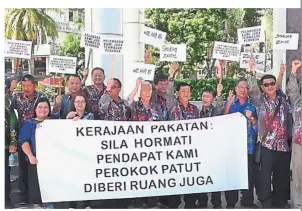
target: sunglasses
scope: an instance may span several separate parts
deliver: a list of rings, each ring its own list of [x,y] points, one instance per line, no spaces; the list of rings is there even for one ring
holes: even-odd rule
[[[263,85],[264,87],[275,86],[276,82],[272,82],[268,83],[264,83]]]

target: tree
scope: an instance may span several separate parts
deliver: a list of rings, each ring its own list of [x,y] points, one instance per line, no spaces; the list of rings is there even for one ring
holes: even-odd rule
[[[184,77],[188,77],[190,74],[194,73],[204,65],[209,69],[213,67],[213,63],[211,57],[214,41],[221,39],[223,35],[224,23],[226,19],[226,9],[203,9],[199,8],[183,9],[169,9],[158,8],[154,9],[146,9],[145,11],[146,25],[151,27],[168,33],[166,39],[167,43],[180,44],[184,43],[187,44],[187,61],[183,63],[179,63],[181,73]],[[167,73],[168,69],[168,62],[163,62],[159,63],[159,50],[154,48],[152,49],[153,55],[152,63],[158,65],[157,72]]]
[[[22,9],[16,8],[6,9],[5,22],[5,39],[9,39],[29,41],[33,41],[33,47],[35,43],[36,44],[42,44],[36,42],[40,39],[42,43],[49,36],[53,41],[58,35],[55,22],[52,18],[45,13],[45,9],[37,9],[39,8],[34,9],[20,8]],[[29,67],[31,67],[31,63],[29,59]]]

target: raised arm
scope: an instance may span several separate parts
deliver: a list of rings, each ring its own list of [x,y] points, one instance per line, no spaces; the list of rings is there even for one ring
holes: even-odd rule
[[[131,105],[134,100],[135,96],[137,93],[140,86],[143,81],[143,80],[141,77],[136,80],[136,85],[132,92],[130,94],[128,98],[129,105]]]
[[[299,60],[296,60],[292,62],[292,68],[291,75],[290,75],[288,87],[289,91],[289,96],[292,108],[298,106],[299,103],[301,103],[301,98],[300,89],[297,80],[297,71],[299,67],[300,69],[301,63]]]
[[[174,77],[177,70],[177,65],[175,64],[171,64],[169,71],[169,77],[167,87],[166,97],[167,107],[168,111],[169,109],[170,111],[176,102],[174,95]]]
[[[282,64],[281,62],[280,69],[277,79],[277,86],[278,88],[282,87],[282,83],[284,76],[283,78],[285,71],[286,73],[286,66],[283,62]]]
[[[86,81],[88,77],[89,71],[86,67],[83,71],[82,75],[83,77],[81,82],[82,86],[85,86]]]
[[[248,76],[249,94],[250,97],[253,103],[256,107],[259,107],[261,103],[262,99],[262,94],[257,83],[257,80],[255,76],[256,75],[255,66],[255,61],[254,57],[251,57],[249,64],[250,76]]]
[[[229,114],[229,111],[230,107],[234,100],[235,96],[233,94],[233,90],[230,90],[229,93],[227,100],[227,102],[224,108],[223,113],[224,114]]]
[[[223,70],[224,62],[225,61],[221,60],[216,64],[216,69],[217,75],[219,79],[219,81],[217,87],[217,100],[216,111],[215,116],[220,115],[222,115],[224,112],[224,103],[222,97],[222,93],[223,87],[222,83],[223,75]]]

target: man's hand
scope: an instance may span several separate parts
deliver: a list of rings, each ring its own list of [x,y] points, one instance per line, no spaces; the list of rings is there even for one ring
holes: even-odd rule
[[[35,156],[30,156],[29,158],[28,156],[30,163],[30,164],[35,165],[38,163],[38,162]]]
[[[87,77],[88,76],[89,70],[86,68],[85,68],[82,73],[83,77]]]
[[[10,91],[13,92],[17,86],[18,83],[17,80],[12,80],[10,87]]]
[[[233,90],[231,90],[230,89],[229,94],[227,99],[228,103],[232,103],[234,101],[235,97],[233,93]]]
[[[221,96],[222,95],[223,85],[220,83],[218,83],[217,88],[217,96]]]
[[[151,50],[149,47],[148,49],[146,49],[144,57],[146,65],[147,64],[151,64],[152,55]]]
[[[292,63],[292,74],[295,76],[297,76],[297,71],[298,69],[301,65],[301,61],[299,60],[294,60]]]
[[[219,62],[217,62],[216,67],[216,74],[219,79],[222,79],[223,75],[223,70],[221,64],[222,64],[221,61],[223,60],[219,60]]]
[[[57,106],[61,106],[62,102],[62,95],[58,95],[56,98],[55,103]]]
[[[249,118],[249,121],[252,117],[252,112],[250,110],[246,110],[246,113],[245,114],[248,120]]]
[[[15,146],[9,146],[9,152],[11,153],[15,153],[17,149],[17,147]]]
[[[254,74],[255,74],[255,72],[256,64],[255,59],[253,55],[250,57],[249,64],[249,68],[251,73]]]
[[[169,74],[170,78],[173,78],[175,73],[177,70],[177,64],[174,63],[170,65]]]
[[[111,79],[107,82],[107,86],[106,91],[110,92],[113,86],[114,82],[114,81],[115,80]]]
[[[136,88],[137,88],[142,84],[143,80],[143,78],[139,77],[136,81]]]
[[[280,73],[279,74],[283,75],[286,71],[286,65],[282,62],[280,65]]]

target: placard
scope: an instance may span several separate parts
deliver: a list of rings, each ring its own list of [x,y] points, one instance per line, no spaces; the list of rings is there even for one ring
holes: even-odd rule
[[[151,45],[157,47],[159,47],[163,45],[165,41],[167,33],[159,30],[154,29],[149,27],[143,26],[142,29],[140,36],[140,38],[139,42]]]
[[[299,34],[297,33],[277,33],[273,35],[273,49],[277,49],[294,50],[298,50],[298,46]]]
[[[262,30],[261,26],[257,26],[255,27],[251,27],[238,29],[237,32],[238,36],[238,40],[239,44],[243,45],[248,44],[263,42],[265,42],[264,32]]]
[[[122,38],[106,37],[102,37],[101,42],[101,51],[103,54],[118,55],[123,55],[124,53],[124,39]]]
[[[265,54],[263,53],[253,53],[254,59],[255,57],[256,69],[260,70],[264,70],[265,64]],[[240,60],[240,68],[249,68],[249,62],[251,57],[251,53],[241,53]]]
[[[77,57],[71,57],[57,56],[51,55],[49,58],[49,72],[67,74],[76,74]]]
[[[185,62],[186,60],[186,44],[165,44],[161,46],[160,53],[160,61],[180,62]]]
[[[45,120],[36,131],[36,154],[38,162],[37,168],[42,199],[43,202],[77,201],[128,198],[215,192],[233,190],[248,189],[247,158],[247,136],[246,117],[238,113],[223,116],[192,120],[153,122],[149,122],[85,120],[76,121],[70,120]]]
[[[20,58],[27,59],[31,59],[32,46],[32,42],[30,41],[12,40],[5,40],[4,49],[4,55],[5,57]]]
[[[234,44],[230,43],[222,42],[215,41],[212,58],[215,59],[231,61],[239,61],[240,57],[240,52],[241,48],[239,44]]]
[[[90,33],[83,31],[82,33],[80,46],[82,47],[86,47],[94,49],[100,49],[102,47],[101,44],[101,35],[96,34],[92,33]]]

